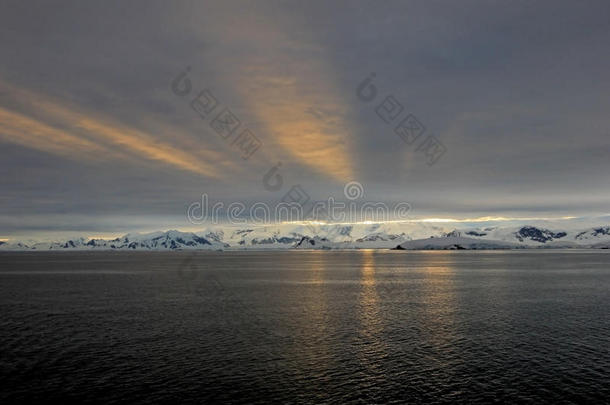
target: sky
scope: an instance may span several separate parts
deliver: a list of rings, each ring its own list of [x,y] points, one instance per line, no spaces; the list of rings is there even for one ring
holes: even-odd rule
[[[594,217],[609,214],[610,118],[610,3],[606,1],[323,1],[224,1],[154,2],[3,1],[0,20],[0,238],[68,234],[99,236],[135,231],[192,228],[185,214],[188,206],[206,195],[211,202],[277,203],[297,184],[313,200],[345,200],[344,187],[352,181],[362,186],[358,202],[409,203],[412,219],[501,217],[530,218]],[[420,129],[402,138],[394,131],[407,116],[415,117]],[[213,120],[229,111],[240,124],[231,133]],[[194,100],[210,100],[211,111],[194,111]]]

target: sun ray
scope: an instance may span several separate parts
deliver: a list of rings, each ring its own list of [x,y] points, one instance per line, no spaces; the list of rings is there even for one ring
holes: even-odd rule
[[[114,159],[137,158],[156,161],[210,178],[220,178],[221,174],[216,163],[223,161],[220,153],[199,148],[196,154],[163,141],[153,135],[107,118],[84,113],[64,106],[41,95],[25,90],[2,85],[2,90],[9,91],[17,99],[28,104],[36,113],[36,117],[27,117],[22,114],[2,108],[0,112],[2,118],[1,135],[4,140],[30,147],[69,156],[78,159],[83,158],[74,152],[89,152],[95,155],[97,159],[104,157]]]

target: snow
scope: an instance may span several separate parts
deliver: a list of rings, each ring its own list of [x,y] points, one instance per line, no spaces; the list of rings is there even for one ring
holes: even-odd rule
[[[545,227],[529,225],[499,227],[466,227],[455,229],[423,223],[398,223],[314,225],[288,223],[263,226],[214,226],[195,233],[173,230],[148,233],[129,233],[116,239],[91,239],[83,237],[47,242],[9,240],[0,245],[0,250],[160,250],[289,249],[362,249],[366,248],[389,249],[400,245],[405,249],[452,249],[549,248],[610,248],[610,225],[599,225],[583,229],[553,226]]]

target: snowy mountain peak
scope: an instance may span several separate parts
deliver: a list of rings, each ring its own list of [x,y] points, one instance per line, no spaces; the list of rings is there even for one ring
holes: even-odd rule
[[[278,249],[305,248],[312,249],[393,248],[410,240],[433,239],[443,239],[445,244],[448,238],[465,238],[488,242],[487,247],[494,245],[510,246],[564,248],[575,247],[610,248],[610,226],[597,226],[592,228],[574,230],[550,229],[528,225],[515,227],[498,227],[445,229],[441,226],[417,223],[383,223],[381,224],[325,225],[306,226],[299,224],[281,224],[265,226],[239,228],[232,226],[210,228],[198,233],[174,230],[146,233],[130,233],[114,239],[98,239],[76,238],[60,241],[43,242],[27,241],[11,241],[0,243],[0,250],[181,250],[195,249],[202,250],[235,249]],[[469,239],[466,246],[475,246]]]
[[[544,243],[565,237],[568,234],[565,232],[559,232],[555,233],[547,229],[542,228],[537,228],[533,226],[524,226],[515,233],[516,238],[521,242],[527,239],[538,242]]]

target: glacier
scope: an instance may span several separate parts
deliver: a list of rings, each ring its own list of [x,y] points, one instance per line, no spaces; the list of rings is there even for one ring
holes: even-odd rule
[[[604,225],[585,228],[547,227],[530,225],[451,228],[445,225],[412,222],[408,223],[310,224],[295,224],[291,223],[253,226],[220,225],[212,226],[196,232],[187,232],[172,230],[147,233],[129,233],[113,239],[90,238],[82,237],[51,241],[11,240],[0,242],[0,251],[128,250],[259,250],[282,249],[501,249],[536,248],[581,248],[610,249],[610,226]]]

